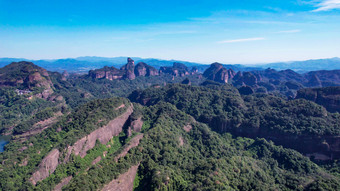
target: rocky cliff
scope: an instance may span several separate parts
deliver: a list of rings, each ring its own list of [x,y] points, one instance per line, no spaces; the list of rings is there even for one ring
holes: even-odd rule
[[[60,153],[58,149],[53,149],[41,162],[39,166],[39,169],[34,173],[30,179],[31,183],[35,186],[37,182],[42,180],[46,178],[51,174],[54,172],[58,165],[59,156],[59,152]]]
[[[118,117],[111,121],[105,126],[98,129],[94,131],[88,135],[75,142],[73,146],[69,146],[67,149],[67,153],[64,162],[67,162],[72,152],[76,155],[78,155],[82,157],[86,157],[87,151],[91,149],[95,146],[96,140],[99,140],[102,144],[106,144],[113,136],[117,136],[123,129],[124,124],[126,123],[133,111],[133,109],[132,105],[129,106],[125,106],[123,107],[128,107],[127,111]]]
[[[314,102],[325,107],[329,112],[340,112],[340,87],[326,87],[324,88],[308,88],[299,90],[297,94],[296,99],[303,98]]]
[[[134,184],[133,183],[136,176],[139,165],[134,165],[136,166],[133,166],[126,172],[120,175],[117,179],[113,180],[102,189],[102,191],[132,191],[133,189]]]
[[[123,79],[124,75],[124,71],[118,69],[114,67],[109,67],[105,66],[105,67],[100,69],[94,70],[90,70],[88,75],[93,78],[99,79],[103,79],[104,78],[109,80],[122,79]]]
[[[108,67],[106,66],[103,68],[89,71],[88,77],[89,76],[98,79],[102,79],[104,78],[109,80],[124,79],[134,80],[136,77],[141,76],[154,76],[159,75],[159,74],[158,70],[153,67],[148,65],[145,63],[141,62],[139,63],[135,66],[134,62],[135,61],[130,58],[127,59],[127,64],[126,64],[119,69],[118,69],[114,67]]]
[[[30,179],[31,183],[35,185],[39,181],[43,180],[53,173],[61,162],[67,163],[72,152],[73,153],[81,157],[85,157],[88,150],[93,149],[98,139],[102,144],[106,144],[110,141],[113,136],[117,136],[122,131],[124,126],[128,121],[129,118],[133,111],[133,105],[126,105],[122,104],[122,105],[116,108],[112,108],[113,110],[117,110],[121,108],[126,107],[126,111],[119,116],[112,120],[106,125],[91,132],[91,133],[75,142],[73,145],[66,148],[65,151],[66,156],[62,161],[58,161],[61,155],[58,149],[54,149],[48,154],[44,158],[39,165],[37,171],[33,173],[32,177]]]
[[[124,71],[125,75],[124,73],[124,78],[131,80],[135,79],[136,75],[135,74],[135,69],[134,71],[135,67],[134,60],[133,60],[130,58],[127,59],[127,64],[120,68],[121,71]]]
[[[136,66],[134,70],[135,70],[135,75],[138,76],[155,76],[159,75],[159,74],[158,70],[151,66],[150,66],[143,62],[139,62]]]
[[[184,64],[174,62],[172,67],[161,67],[159,73],[164,74],[168,74],[172,75],[176,77],[178,76],[182,77],[188,75],[190,75],[191,72],[189,70]]]
[[[235,76],[235,72],[231,69],[227,70],[229,69],[224,68],[222,64],[218,63],[213,63],[203,74],[203,76],[210,80],[212,80],[218,82],[224,83],[228,83],[230,79],[231,79]]]
[[[49,75],[47,71],[41,67],[37,66],[31,62],[22,61],[20,62],[14,62],[0,69],[0,86],[13,86],[19,89],[29,90],[33,90],[40,89],[39,93],[35,96],[47,99],[53,92],[53,86]]]

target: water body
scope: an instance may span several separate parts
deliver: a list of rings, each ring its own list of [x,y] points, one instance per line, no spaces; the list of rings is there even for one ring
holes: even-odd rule
[[[10,139],[10,136],[0,136],[0,152],[3,152],[4,150],[4,146],[9,143]]]

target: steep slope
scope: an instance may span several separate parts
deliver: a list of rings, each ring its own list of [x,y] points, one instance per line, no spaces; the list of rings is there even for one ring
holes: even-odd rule
[[[310,88],[302,89],[298,91],[296,99],[300,99],[301,98],[312,101],[318,104],[323,106],[330,112],[340,112],[340,87],[326,87],[324,88]]]
[[[0,125],[1,123],[0,131],[1,133],[12,134],[13,129],[18,129],[17,126],[26,123],[26,126],[32,126],[41,120],[45,120],[53,115],[59,115],[60,110],[66,111],[67,109],[64,98],[59,94],[55,92],[54,86],[49,72],[44,69],[37,66],[30,62],[14,62],[0,69]],[[27,130],[29,128],[26,127],[21,129]]]
[[[80,107],[70,114],[62,119],[51,127],[38,134],[31,137],[27,140],[22,142],[12,141],[6,146],[5,152],[0,155],[2,163],[0,175],[1,179],[0,184],[2,190],[27,190],[32,189],[34,184],[44,190],[53,188],[54,185],[45,183],[58,181],[69,176],[73,176],[81,170],[85,170],[95,158],[103,154],[103,152],[114,152],[119,146],[118,141],[110,142],[111,138],[116,136],[123,131],[123,127],[128,120],[132,112],[132,108],[131,104],[128,100],[121,98],[113,98],[102,100],[94,100]],[[107,144],[111,147],[99,146],[102,144]],[[98,144],[95,142],[99,140]]]
[[[228,83],[230,79],[231,79],[235,76],[235,72],[234,71],[230,69],[228,70],[225,68],[224,68],[222,64],[218,63],[213,63],[203,74],[203,76],[210,80],[212,80],[218,82],[224,83]]]
[[[129,98],[133,101],[146,105],[153,105],[163,101],[173,104],[179,109],[191,115],[198,121],[209,124],[213,130],[223,133],[230,132],[235,135],[254,138],[261,137],[272,140],[276,143],[286,147],[293,148],[305,154],[311,154],[318,153],[327,156],[328,159],[335,159],[340,158],[340,121],[338,114],[334,114],[328,113],[324,107],[302,99],[289,101],[276,97],[264,95],[251,95],[241,97],[237,90],[229,85],[205,87],[199,87],[180,85],[170,85],[157,89],[151,88],[144,91],[136,91],[131,94]]]
[[[159,74],[158,70],[151,66],[150,66],[143,62],[140,62],[136,65],[135,70],[135,75],[138,76],[155,76],[159,75]]]
[[[54,92],[51,87],[52,85],[48,72],[44,69],[37,66],[30,62],[21,61],[23,62],[14,62],[0,69],[0,87],[7,86],[16,87],[20,90],[19,94],[27,94],[33,91],[33,94],[39,97],[46,99]]]
[[[230,134],[219,134],[210,130],[207,125],[194,121],[190,116],[176,109],[173,105],[163,102],[144,109],[144,119],[149,119],[143,130],[144,136],[139,145],[130,151],[127,155],[116,162],[114,160],[102,161],[85,173],[77,175],[64,189],[71,190],[82,190],[86,189],[97,190],[109,188],[117,188],[123,182],[127,183],[123,187],[132,187],[130,178],[135,176],[135,168],[139,165],[137,174],[133,185],[136,190],[272,190],[303,190],[318,189],[333,190],[339,189],[338,179],[326,173],[307,158],[295,151],[276,146],[272,142],[268,142],[262,139],[233,138]],[[190,130],[184,128],[191,125]]]

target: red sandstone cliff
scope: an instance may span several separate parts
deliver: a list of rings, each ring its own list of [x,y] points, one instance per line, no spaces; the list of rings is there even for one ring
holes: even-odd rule
[[[53,149],[41,162],[39,166],[39,169],[34,173],[30,179],[30,180],[34,186],[38,181],[40,181],[46,178],[52,173],[54,172],[58,165],[59,153],[60,153],[58,149]]]
[[[86,136],[77,141],[73,146],[69,146],[67,149],[67,154],[65,158],[64,162],[67,162],[72,152],[76,155],[81,155],[79,156],[84,157],[86,156],[86,152],[94,147],[97,139],[103,144],[107,144],[112,137],[115,136],[119,135],[119,134],[123,129],[123,127],[126,122],[133,111],[133,107],[131,104],[127,110],[127,111],[118,117],[111,121],[105,126],[98,129]]]

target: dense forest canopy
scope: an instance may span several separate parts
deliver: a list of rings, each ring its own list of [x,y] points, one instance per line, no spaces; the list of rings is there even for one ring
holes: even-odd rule
[[[293,71],[273,71],[235,73],[216,63],[209,81],[194,68],[190,69],[184,65],[177,63],[160,69],[160,74],[145,63],[139,64],[137,69],[133,70],[134,64],[131,59],[128,64],[120,69],[109,68],[93,71],[85,75],[70,75],[66,73],[48,72],[32,63],[18,62],[1,69],[2,76],[6,73],[7,78],[1,78],[0,99],[0,112],[1,132],[12,135],[12,139],[0,155],[0,190],[52,190],[56,188],[67,190],[98,190],[110,185],[115,180],[126,183],[121,177],[135,168],[137,173],[128,175],[135,181],[126,184],[135,190],[340,190],[340,170],[339,157],[340,117],[337,111],[337,87],[326,87],[310,89],[304,89],[309,82],[304,74],[294,78]],[[99,72],[112,71],[122,74],[121,79],[108,79]],[[320,73],[312,73],[318,78],[324,80],[321,84],[325,84],[330,77],[319,77]],[[143,69],[150,67],[149,76]],[[269,78],[278,76],[277,82]],[[134,76],[128,71],[132,71],[139,75]],[[298,96],[293,98],[295,92]]]

